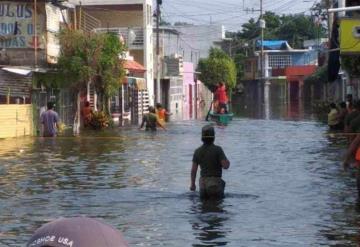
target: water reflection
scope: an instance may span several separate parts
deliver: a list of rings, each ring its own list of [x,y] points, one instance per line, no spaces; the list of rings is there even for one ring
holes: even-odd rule
[[[200,243],[193,244],[193,246],[224,246],[228,244],[228,242],[226,239],[227,235],[230,231],[229,227],[226,226],[226,222],[228,219],[227,211],[224,208],[224,200],[203,200],[199,198],[194,199],[191,207],[191,211],[194,215],[196,219],[192,219],[191,223],[196,239],[200,241]]]

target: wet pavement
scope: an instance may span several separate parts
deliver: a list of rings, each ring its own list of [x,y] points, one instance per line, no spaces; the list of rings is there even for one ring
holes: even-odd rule
[[[194,149],[201,144],[200,131],[205,121],[179,121],[168,125],[169,131],[154,133],[139,132],[136,128],[119,129],[99,134],[92,133],[88,136],[51,139],[31,138],[0,141],[0,246],[23,246],[29,238],[32,232],[44,223],[56,218],[83,215],[98,218],[120,229],[131,246],[350,246],[357,246],[360,237],[359,230],[360,221],[356,198],[355,180],[353,174],[342,171],[341,160],[346,142],[344,138],[329,134],[325,125],[314,120],[312,115],[289,105],[274,107],[269,118],[255,113],[254,104],[244,104],[234,99],[234,109],[238,116],[226,127],[216,127],[216,143],[222,146],[231,163],[231,168],[223,173],[226,183],[226,198],[218,202],[202,202],[196,193],[189,192],[191,162]]]

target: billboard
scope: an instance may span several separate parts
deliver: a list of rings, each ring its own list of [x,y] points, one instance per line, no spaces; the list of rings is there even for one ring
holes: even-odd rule
[[[360,19],[346,18],[340,20],[340,50],[341,54],[360,54]]]
[[[17,49],[22,48],[35,48],[36,44],[38,49],[45,49],[45,21],[46,19],[44,3],[37,3],[36,18],[33,3],[17,1],[0,1],[0,49],[15,48]]]

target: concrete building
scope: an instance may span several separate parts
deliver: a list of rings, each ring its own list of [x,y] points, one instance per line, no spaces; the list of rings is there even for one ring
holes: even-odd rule
[[[180,53],[185,61],[192,62],[197,65],[200,58],[207,58],[209,54],[209,49],[212,47],[216,47],[220,48],[220,44],[225,38],[225,27],[221,25],[217,24],[210,24],[208,25],[190,25],[174,26],[174,29],[179,32],[181,36],[180,43]]]
[[[3,11],[0,17],[0,104],[7,104],[1,106],[0,119],[3,124],[0,128],[0,138],[34,134],[36,129],[36,121],[33,122],[33,114],[35,119],[40,111],[40,107],[46,105],[47,100],[54,96],[53,92],[47,92],[43,86],[41,81],[37,79],[38,75],[46,73],[50,70],[50,64],[56,64],[60,49],[56,35],[62,26],[66,26],[70,21],[71,6],[55,3],[43,0],[38,0],[35,8],[33,1],[0,1],[0,9]],[[62,121],[66,122],[67,109],[62,108],[57,110],[61,113]],[[39,108],[34,112],[31,103]]]
[[[84,29],[89,29],[98,32],[110,32],[118,34],[121,39],[127,44],[129,50],[129,54],[138,62],[145,67],[146,71],[145,74],[146,84],[150,100],[153,104],[155,97],[154,93],[153,76],[153,13],[152,0],[84,0],[80,1],[76,0],[70,0],[70,2],[77,5],[81,10],[78,14],[79,15],[79,25]]]
[[[161,102],[169,111],[173,113],[172,119],[193,119],[201,117],[203,105],[211,99],[211,95],[201,81],[196,79],[196,71],[197,63],[200,58],[200,50],[187,43],[185,40],[186,35],[179,31],[183,27],[173,26],[164,26],[160,28],[159,40],[161,63],[160,69],[161,81]],[[210,39],[207,41],[199,39],[203,45],[202,48],[204,48],[203,57],[207,57],[208,49],[215,44]],[[156,35],[154,36],[154,44],[156,44]],[[154,45],[154,54],[156,54],[156,48]],[[154,61],[156,61],[156,57],[154,55]],[[155,68],[155,76],[157,74]],[[154,29],[155,34],[157,29]],[[221,37],[220,33],[218,36]],[[213,39],[217,40],[221,39]]]

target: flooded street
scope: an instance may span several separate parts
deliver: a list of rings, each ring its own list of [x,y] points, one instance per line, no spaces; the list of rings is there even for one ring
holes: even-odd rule
[[[91,136],[60,138],[53,140],[45,140],[33,138],[0,141],[0,223],[0,246],[23,246],[34,230],[44,223],[56,218],[83,215],[98,218],[120,229],[131,246],[339,246],[356,246],[360,238],[359,229],[360,219],[356,204],[356,189],[354,176],[342,171],[341,159],[344,152],[345,140],[328,134],[326,126],[305,115],[290,115],[288,110],[282,108],[284,118],[276,112],[268,120],[258,115],[254,117],[250,104],[246,111],[234,102],[238,115],[227,127],[216,127],[216,143],[222,146],[231,163],[231,168],[223,173],[226,183],[226,199],[217,203],[207,203],[200,200],[197,194],[189,192],[191,162],[194,149],[201,145],[200,134],[204,121],[191,121],[175,122],[168,125],[169,132],[159,131],[155,134],[138,131],[135,127]]]

